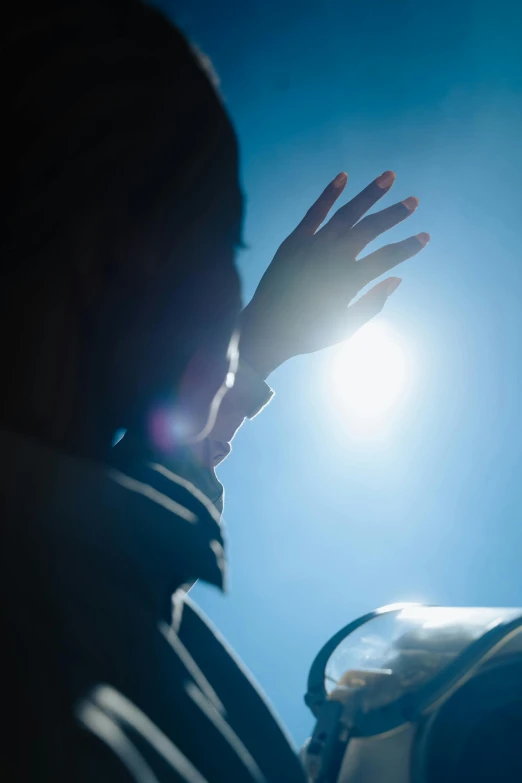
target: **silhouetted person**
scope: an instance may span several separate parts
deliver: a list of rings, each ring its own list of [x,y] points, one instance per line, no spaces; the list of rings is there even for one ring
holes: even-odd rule
[[[383,281],[348,311],[345,306],[367,282],[418,251],[428,240],[423,234],[375,252],[362,264],[351,263],[370,240],[412,213],[417,201],[403,202],[357,222],[392,185],[395,176],[387,171],[315,233],[347,182],[344,174],[336,178],[281,248],[250,305],[240,317],[240,292],[233,254],[241,241],[242,204],[235,135],[206,68],[164,17],[134,1],[54,2],[15,7],[2,35],[5,167],[2,180],[2,357],[5,370],[1,405],[2,587],[7,663],[3,695],[8,726],[2,736],[2,780],[299,781],[303,775],[290,743],[261,696],[210,627],[183,598],[185,587],[200,578],[222,589],[226,564],[218,513],[204,495],[163,466],[177,462],[186,477],[190,458],[229,438],[243,416],[255,413],[269,397],[261,379],[293,354],[315,350],[343,338],[382,308],[398,279]],[[214,417],[236,367],[238,324],[243,326],[241,349],[260,385],[246,403],[238,388],[230,397],[233,410]],[[126,447],[111,452],[114,433],[124,427],[129,433]],[[297,317],[301,305],[312,308],[305,323]],[[211,456],[203,468],[212,470],[217,458]]]

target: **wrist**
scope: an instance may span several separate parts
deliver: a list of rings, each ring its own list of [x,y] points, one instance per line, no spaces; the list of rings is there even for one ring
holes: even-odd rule
[[[286,360],[277,354],[276,348],[277,342],[265,329],[259,327],[259,321],[248,307],[243,310],[241,317],[241,334],[239,348],[240,357],[264,380],[279,366]]]

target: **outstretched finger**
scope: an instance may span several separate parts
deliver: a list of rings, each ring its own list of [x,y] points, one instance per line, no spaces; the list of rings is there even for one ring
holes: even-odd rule
[[[362,219],[358,224],[354,226],[345,239],[349,244],[349,252],[351,256],[356,257],[363,249],[368,244],[378,236],[409,217],[417,208],[419,204],[419,200],[412,196],[383,210],[371,214]]]
[[[372,182],[349,202],[338,210],[320,232],[325,239],[335,239],[347,232],[362,218],[371,207],[389,191],[395,182],[396,176],[393,171],[386,171]]]
[[[344,312],[331,332],[331,340],[333,344],[343,341],[349,338],[365,324],[381,312],[387,300],[398,287],[402,281],[401,278],[392,277],[380,282],[376,285],[346,310]]]
[[[345,314],[336,331],[335,341],[340,342],[349,338],[368,322],[380,313],[384,307],[388,299],[399,286],[402,282],[401,278],[392,277],[380,282],[376,285],[346,310]]]
[[[303,219],[289,237],[309,237],[313,236],[319,227],[324,221],[333,205],[343,191],[346,185],[348,176],[345,172],[340,172],[334,179],[325,189],[316,201],[310,208]]]
[[[359,283],[361,288],[370,282],[404,261],[414,256],[418,253],[426,246],[430,239],[430,235],[424,232],[400,242],[385,246],[363,258],[356,264],[360,273],[360,279]]]
[[[380,282],[376,285],[356,302],[348,308],[347,329],[348,335],[352,334],[363,325],[381,312],[387,300],[401,284],[402,278],[392,277]]]

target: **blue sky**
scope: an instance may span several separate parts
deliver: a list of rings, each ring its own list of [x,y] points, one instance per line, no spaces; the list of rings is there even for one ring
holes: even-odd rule
[[[311,718],[302,700],[309,665],[318,649],[335,630],[368,609],[399,600],[423,600],[438,604],[513,605],[522,604],[521,384],[522,380],[522,249],[519,235],[522,179],[522,63],[519,40],[522,18],[519,4],[474,2],[345,3],[341,0],[190,3],[179,0],[162,4],[212,59],[240,138],[244,186],[249,204],[244,238],[250,247],[239,259],[247,299],[280,243],[328,181],[340,170],[349,171],[351,195],[387,168],[398,173],[393,197],[419,196],[421,205],[409,224],[391,232],[397,239],[424,229],[433,235],[428,249],[402,267],[403,284],[388,304],[385,319],[407,345],[413,383],[407,401],[389,414],[385,438],[354,438],[333,408],[328,386],[328,355],[298,358],[270,377],[277,396],[262,416],[244,427],[219,475],[227,490],[225,517],[229,536],[230,594],[225,598],[201,587],[194,594],[252,671],[299,743],[311,728]]]

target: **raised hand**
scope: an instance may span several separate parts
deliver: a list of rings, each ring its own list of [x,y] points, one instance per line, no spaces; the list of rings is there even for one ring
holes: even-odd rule
[[[363,217],[372,206],[390,190],[395,180],[395,173],[386,171],[336,212],[321,229],[322,224],[347,184],[347,175],[341,172],[327,187],[296,228],[281,245],[261,281],[252,300],[242,313],[241,354],[256,371],[265,377],[278,366],[293,356],[317,351],[342,341],[381,311],[387,299],[402,281],[393,276],[380,282],[352,305],[348,306],[361,289],[400,263],[422,250],[430,238],[428,233],[421,233],[396,243],[387,245],[363,258],[358,258],[366,246],[378,236],[410,216],[418,206],[418,199],[410,197],[378,212]]]

